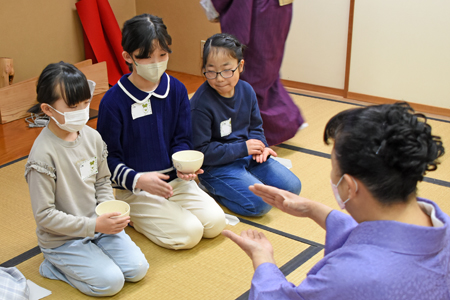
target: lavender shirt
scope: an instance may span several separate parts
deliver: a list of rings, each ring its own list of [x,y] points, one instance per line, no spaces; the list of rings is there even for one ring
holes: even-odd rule
[[[436,219],[433,227],[424,227],[392,221],[376,221],[357,223],[349,216],[341,212],[333,210],[326,220],[327,231],[324,258],[309,271],[305,280],[298,286],[288,282],[276,265],[269,263],[261,264],[254,273],[249,299],[347,299],[409,299],[450,299],[450,279],[449,268],[450,246],[449,216],[442,212],[434,202],[419,197],[419,201],[433,206]]]

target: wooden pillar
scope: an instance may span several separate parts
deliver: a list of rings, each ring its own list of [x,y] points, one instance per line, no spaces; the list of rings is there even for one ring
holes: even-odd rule
[[[0,88],[3,87],[11,85],[13,83],[14,73],[13,60],[12,58],[0,57]]]

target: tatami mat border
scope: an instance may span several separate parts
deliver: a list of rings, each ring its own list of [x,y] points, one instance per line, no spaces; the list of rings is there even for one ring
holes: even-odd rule
[[[41,253],[40,247],[38,246],[35,247],[9,260],[1,264],[0,267],[9,268],[9,267],[13,267],[26,261]]]
[[[283,144],[275,145],[278,147],[298,152],[304,153],[321,157],[331,159],[331,155],[326,153],[321,152],[307,149],[295,146],[282,143]],[[428,177],[424,177],[422,181],[445,187],[450,187],[450,182],[442,180],[430,178]]]
[[[298,268],[304,263],[310,259],[322,250],[322,248],[315,246],[310,246],[305,250],[281,267],[279,268],[282,273],[286,276],[287,276]],[[250,289],[243,294],[237,298],[235,299],[238,300],[248,300]]]
[[[28,158],[28,155],[26,155],[26,156],[19,158],[10,162],[4,164],[0,166],[0,169],[7,166],[11,165],[24,159]],[[25,173],[25,170],[24,171]]]
[[[368,105],[366,105],[360,104],[346,101],[334,99],[331,99],[323,97],[315,96],[300,93],[292,92],[288,92],[291,94],[307,97],[312,98],[318,99],[335,102],[347,104],[351,105],[364,107]],[[431,120],[438,121],[446,123],[450,123],[450,121],[436,118],[430,117],[427,116],[427,119]]]
[[[324,247],[324,245],[281,231],[266,226],[255,222],[250,221],[241,217],[238,217],[241,222],[279,235],[310,245],[307,249],[303,251],[288,262],[284,265],[279,268],[282,273],[286,276],[288,275],[298,268],[315,255],[321,251]],[[243,294],[235,300],[243,300],[248,299],[249,294],[249,290]]]
[[[275,229],[266,226],[252,221],[250,221],[241,217],[238,217],[241,222],[270,232],[301,242],[308,245],[320,248],[320,250],[324,248],[324,245],[310,240],[306,239]]]
[[[324,158],[331,159],[331,155],[330,154],[317,151],[299,147],[282,143],[275,146],[282,148],[298,152],[300,152],[316,156]]]

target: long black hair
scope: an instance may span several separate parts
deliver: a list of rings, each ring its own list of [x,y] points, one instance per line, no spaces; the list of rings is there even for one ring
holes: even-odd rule
[[[334,139],[334,149],[337,161],[342,174],[350,174],[363,182],[374,197],[384,204],[406,201],[411,194],[416,192],[417,182],[422,181],[426,172],[436,170],[438,164],[438,160],[445,152],[440,136],[431,135],[431,127],[427,122],[427,118],[422,114],[418,114],[406,103],[397,103],[393,104],[371,106],[347,110],[340,113],[331,118],[326,125],[323,139],[325,143],[329,145],[329,139]]]

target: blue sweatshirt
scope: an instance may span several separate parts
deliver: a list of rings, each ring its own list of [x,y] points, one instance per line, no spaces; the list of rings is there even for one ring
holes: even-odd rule
[[[267,144],[262,126],[262,122],[255,92],[247,82],[239,80],[235,88],[234,96],[230,98],[223,97],[206,82],[202,84],[191,99],[191,112],[194,148],[204,153],[205,156],[204,161],[204,166],[212,166],[230,163],[237,159],[248,155],[246,141],[250,139],[257,139],[263,142],[267,147]]]
[[[173,167],[171,157],[173,153],[183,150],[192,149],[190,107],[186,88],[180,81],[164,73],[156,90],[150,93],[142,91],[132,84],[128,78],[129,74],[122,77],[117,84],[107,91],[100,103],[97,128],[108,147],[108,165],[112,174],[111,179],[118,186],[132,191],[135,184],[135,177],[138,172],[162,171]],[[172,170],[171,179],[175,178],[176,174]]]

